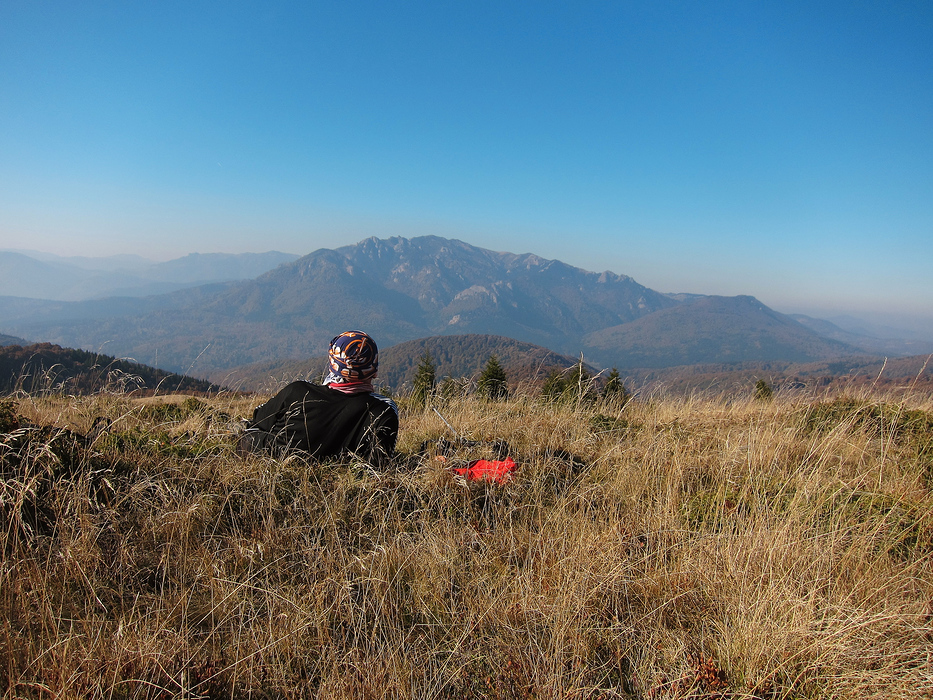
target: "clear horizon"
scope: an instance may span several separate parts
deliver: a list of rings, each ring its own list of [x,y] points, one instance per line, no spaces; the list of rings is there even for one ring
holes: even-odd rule
[[[364,238],[434,234],[494,250],[528,252],[594,271],[611,270],[658,291],[754,296],[778,311],[816,314],[865,313],[933,319],[933,128],[933,6],[916,1],[877,5],[778,3],[644,4],[477,3],[458,8],[411,2],[330,7],[290,3],[225,7],[196,2],[155,6],[9,2],[0,9],[0,246],[58,254],[98,256],[131,253],[162,260],[197,252],[309,252],[357,243]]]

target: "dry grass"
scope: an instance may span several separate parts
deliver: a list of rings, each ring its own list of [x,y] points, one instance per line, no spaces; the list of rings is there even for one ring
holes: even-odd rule
[[[3,558],[0,568],[0,688],[6,697],[649,698],[852,698],[933,697],[933,408],[928,399],[863,395],[853,400],[781,396],[772,401],[657,397],[620,406],[555,406],[520,397],[494,405],[467,397],[448,401],[440,410],[470,439],[508,439],[521,470],[509,485],[460,484],[419,446],[448,432],[435,413],[405,410],[396,469],[380,473],[357,461],[311,465],[297,458],[240,460],[232,453],[232,426],[252,408],[249,400],[228,398],[140,406],[116,394],[85,398],[19,397],[16,412],[41,428],[7,426],[1,438]],[[99,415],[113,422],[94,440],[81,439]]]

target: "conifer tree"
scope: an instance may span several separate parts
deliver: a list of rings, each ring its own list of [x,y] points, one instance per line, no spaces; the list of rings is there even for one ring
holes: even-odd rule
[[[507,375],[495,355],[490,356],[478,380],[478,393],[483,396],[491,400],[498,400],[508,397]]]
[[[621,379],[617,368],[613,367],[608,376],[602,394],[604,400],[609,401],[617,401],[622,405],[629,399],[629,394]]]
[[[565,379],[563,394],[562,399],[566,401],[577,403],[584,402],[592,402],[596,400],[598,396],[593,386],[593,382],[585,366],[582,355],[580,359],[570,370],[569,374]]]
[[[773,397],[773,389],[764,379],[759,379],[756,383],[754,391],[754,396],[756,400],[763,401],[770,401]]]
[[[552,402],[558,401],[561,397],[565,388],[565,378],[562,371],[555,368],[549,374],[546,378],[541,391],[541,396],[544,400]]]
[[[432,394],[436,385],[436,366],[429,352],[426,350],[419,362],[413,382],[413,387],[412,396],[417,406],[424,407],[427,403],[428,399]]]

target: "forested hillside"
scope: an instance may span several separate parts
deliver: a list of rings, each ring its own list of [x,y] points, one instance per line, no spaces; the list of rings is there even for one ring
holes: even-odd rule
[[[219,387],[207,381],[183,376],[114,357],[43,343],[23,347],[16,345],[0,347],[0,394],[14,391],[86,394],[109,390],[122,392],[135,390],[190,391],[218,391]]]
[[[495,355],[507,373],[510,385],[514,387],[528,381],[542,381],[552,369],[567,369],[579,359],[561,355],[542,347],[500,336],[467,334],[463,335],[435,336],[400,343],[380,350],[380,368],[377,384],[401,391],[411,384],[418,363],[427,351],[434,363],[437,378],[469,379],[478,376],[490,356]],[[326,356],[320,355],[312,358],[280,360],[252,364],[231,370],[212,373],[209,378],[216,383],[240,389],[270,392],[284,383],[296,379],[317,379],[325,369]]]

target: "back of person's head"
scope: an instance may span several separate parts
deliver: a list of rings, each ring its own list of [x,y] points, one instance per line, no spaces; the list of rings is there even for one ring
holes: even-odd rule
[[[325,380],[327,384],[334,383],[341,384],[345,383],[368,382],[375,378],[378,370],[378,349],[374,340],[364,332],[356,330],[343,332],[337,336],[331,341],[329,351],[329,371]]]

